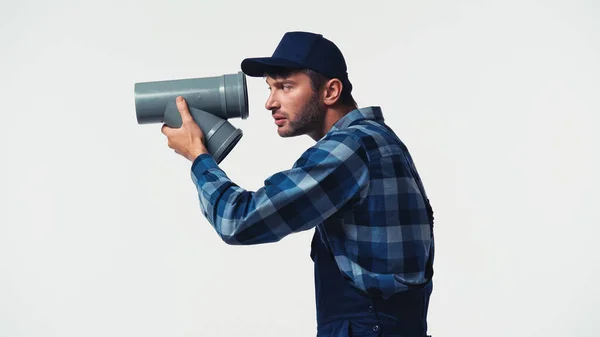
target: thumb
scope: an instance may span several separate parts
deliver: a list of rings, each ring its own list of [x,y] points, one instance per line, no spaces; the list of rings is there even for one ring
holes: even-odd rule
[[[193,119],[189,111],[189,108],[185,100],[182,96],[178,96],[176,100],[176,102],[177,108],[180,113],[182,120],[183,123],[193,121]]]

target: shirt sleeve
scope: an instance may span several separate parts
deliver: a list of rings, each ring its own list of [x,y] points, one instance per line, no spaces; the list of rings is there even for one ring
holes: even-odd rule
[[[210,155],[204,154],[198,157],[192,164],[191,175],[198,192],[199,201],[202,212],[224,242],[234,245],[248,245],[275,242],[292,233],[311,229],[335,213],[343,206],[357,202],[364,198],[369,188],[369,178],[367,153],[356,136],[349,133],[333,133],[326,136],[302,154],[291,169],[279,172],[267,178],[261,188],[255,191],[245,190],[231,181]]]

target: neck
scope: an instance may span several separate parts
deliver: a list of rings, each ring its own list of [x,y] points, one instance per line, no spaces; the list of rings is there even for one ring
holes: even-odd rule
[[[339,107],[331,107],[327,108],[324,114],[324,118],[322,122],[320,127],[313,132],[307,134],[314,140],[317,141],[325,136],[325,135],[333,126],[336,122],[350,112],[356,109],[356,107],[346,106]]]

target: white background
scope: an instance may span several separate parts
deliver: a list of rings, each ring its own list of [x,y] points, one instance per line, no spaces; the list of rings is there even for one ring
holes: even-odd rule
[[[313,277],[309,249],[312,231],[290,236],[276,244],[238,248],[222,243],[202,215],[189,173],[189,162],[168,149],[159,125],[137,125],[132,91],[135,82],[220,75],[237,72],[243,57],[270,55],[286,30],[318,31],[336,43],[345,54],[359,105],[381,105],[388,122],[408,145],[418,165],[436,213],[437,251],[435,285],[429,319],[433,336],[598,336],[600,253],[598,244],[598,164],[600,96],[600,3],[596,1],[452,1],[352,2],[198,1],[3,1],[0,7],[0,139],[0,337],[143,336],[311,336],[315,333]],[[229,120],[246,134],[221,166],[242,188],[258,189],[267,176],[289,167],[313,141],[307,137],[281,139],[264,104],[268,91],[262,79],[249,78],[250,118]]]

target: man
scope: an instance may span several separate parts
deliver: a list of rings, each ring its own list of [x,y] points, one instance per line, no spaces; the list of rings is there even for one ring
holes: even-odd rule
[[[248,191],[232,182],[209,155],[204,145],[204,136],[191,117],[184,99],[178,98],[178,107],[184,124],[178,129],[162,126],[170,148],[191,161],[191,176],[197,188],[202,212],[223,240],[231,245],[248,245],[279,241],[289,234],[315,228],[311,250],[315,273],[318,336],[426,336],[428,307],[432,286],[434,242],[433,237],[433,214],[416,169],[408,150],[385,123],[380,107],[358,108],[352,97],[345,59],[336,45],[319,34],[304,32],[287,32],[271,57],[244,59],[241,65],[242,71],[250,77],[265,77],[270,91],[265,107],[270,110],[280,137],[307,135],[316,141],[315,145],[306,150],[289,170],[279,172],[267,178],[263,187],[254,192]]]

